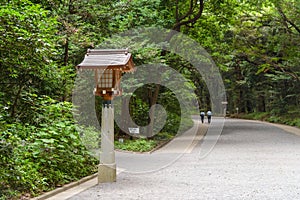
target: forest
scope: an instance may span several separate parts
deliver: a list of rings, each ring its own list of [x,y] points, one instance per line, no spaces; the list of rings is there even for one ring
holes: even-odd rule
[[[74,118],[72,96],[77,75],[76,67],[83,59],[88,49],[101,48],[130,48],[136,68],[142,65],[154,63],[160,63],[175,70],[187,80],[185,84],[194,94],[200,109],[207,111],[212,106],[207,84],[191,63],[172,52],[157,48],[153,43],[135,38],[123,38],[119,35],[129,30],[133,32],[142,28],[157,28],[179,32],[197,42],[211,57],[220,72],[226,91],[227,116],[261,120],[300,127],[300,1],[295,0],[158,0],[3,0],[0,4],[0,70],[0,199],[27,199],[97,172],[97,161],[82,143],[79,132],[98,134],[98,130],[87,126],[80,126]],[[161,84],[146,84],[139,87],[129,99],[124,95],[123,101],[129,101],[130,114],[135,123],[141,126],[149,124],[149,109],[156,104],[161,104],[167,111],[166,123],[160,132],[154,137],[147,137],[136,141],[130,145],[134,151],[133,145],[151,146],[157,139],[173,137],[177,132],[188,129],[193,123],[190,118],[183,120],[184,126],[179,126],[183,112],[178,109],[179,103],[174,92]],[[98,119],[101,112],[101,98],[96,97],[96,106]],[[116,137],[126,137],[125,133],[117,125],[115,129]],[[132,80],[122,83],[123,89],[137,83]],[[165,38],[166,42],[172,41],[174,35],[170,34]],[[193,94],[188,94],[186,98],[194,98]],[[151,135],[152,128],[146,132]],[[168,77],[170,82],[175,81]]]

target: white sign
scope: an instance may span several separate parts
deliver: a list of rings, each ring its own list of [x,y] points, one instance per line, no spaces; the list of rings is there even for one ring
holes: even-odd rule
[[[227,105],[229,103],[226,101],[221,102],[222,105]]]
[[[133,134],[139,134],[139,128],[128,128],[130,133]]]

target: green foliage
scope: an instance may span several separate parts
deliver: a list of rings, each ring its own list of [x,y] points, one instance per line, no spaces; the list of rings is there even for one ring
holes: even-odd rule
[[[123,143],[118,141],[115,141],[115,147],[118,149],[129,151],[142,152],[147,152],[151,150],[156,146],[157,146],[157,141],[153,140],[146,139],[140,138],[141,139],[129,140],[126,139]]]
[[[77,127],[77,129],[80,133],[80,137],[83,145],[89,150],[95,150],[99,149],[99,144],[101,144],[100,132],[93,127]]]
[[[77,127],[71,114],[72,105],[64,100],[70,100],[74,79],[76,75],[75,66],[82,60],[87,48],[94,48],[103,41],[105,48],[130,48],[136,65],[159,63],[172,67],[189,80],[186,84],[190,89],[196,90],[201,109],[210,107],[210,100],[206,85],[199,73],[195,72],[190,64],[178,56],[167,52],[162,52],[158,44],[149,44],[145,35],[133,35],[108,39],[113,34],[140,27],[174,27],[184,20],[195,17],[197,7],[185,19],[181,19],[190,9],[190,2],[197,1],[145,0],[94,0],[86,1],[76,0],[68,1],[13,0],[0,2],[0,83],[0,199],[7,199],[27,192],[35,194],[94,172],[95,160],[82,145],[87,143],[90,150],[98,147],[98,133],[90,127]],[[299,126],[300,84],[300,58],[299,44],[300,40],[300,18],[299,13],[300,1],[292,0],[275,1],[247,0],[240,1],[236,0],[216,1],[209,0],[204,2],[204,9],[200,19],[176,28],[199,42],[211,55],[220,68],[226,85],[229,111],[233,113],[239,108],[239,117],[243,113],[250,114],[243,116],[251,119],[257,119]],[[167,121],[162,131],[153,137],[155,141],[144,139],[130,141],[126,140],[123,144],[116,143],[117,147],[135,151],[148,151],[157,145],[160,140],[168,140],[176,134],[182,119],[185,125],[179,133],[192,126],[192,120],[187,117],[190,113],[184,113],[178,109],[179,105],[174,94],[165,87],[149,84],[138,89],[130,100],[130,112],[135,122],[142,126],[148,125],[149,121],[148,111],[152,103],[158,103],[164,106],[167,111]],[[122,83],[123,89],[139,82],[131,80]],[[167,74],[163,74],[162,78],[177,83]],[[156,90],[160,90],[157,99],[153,98]],[[84,143],[79,140],[79,130]],[[191,99],[192,95],[181,94]],[[97,107],[98,116],[102,109]],[[101,105],[101,101],[95,101]]]
[[[173,137],[174,139],[174,135],[172,133],[166,132],[161,132],[159,133],[152,138],[158,141],[168,141],[172,139]]]
[[[237,117],[245,119],[252,119],[257,120],[266,121],[274,123],[284,124],[292,126],[300,127],[300,117],[299,119],[300,114],[298,110],[297,112],[290,112],[273,115],[275,114],[268,112],[258,112],[246,114],[232,115],[230,116],[233,117]]]
[[[265,121],[269,116],[270,118],[270,114],[266,112],[254,112],[256,113],[251,113],[243,115],[241,115],[243,118],[248,119],[262,120]]]
[[[144,0],[131,0],[133,1],[122,0],[117,6],[123,5],[124,10],[121,10],[124,12],[116,15],[112,18],[109,29],[114,32],[124,31],[132,28],[139,27],[152,26],[154,25],[158,27],[163,27],[168,21],[162,17],[167,14],[167,10],[163,9],[160,5],[162,0],[154,0],[150,1]]]
[[[0,81],[1,79],[0,89],[3,93],[4,104],[9,108],[9,113],[12,118],[16,118],[26,112],[28,108],[23,106],[21,98],[22,94],[35,93],[53,95],[57,94],[60,86],[60,71],[53,59],[58,54],[55,48],[56,42],[56,27],[58,23],[54,17],[50,17],[48,11],[43,9],[40,5],[33,4],[29,1],[24,0],[20,1],[11,1],[0,6],[0,36],[1,34],[0,47],[1,62],[0,69]]]
[[[299,62],[299,33],[299,13],[295,9],[299,3],[292,0],[286,0],[284,1],[266,1],[263,3],[260,1],[245,1],[239,6],[235,8],[237,16],[230,21],[229,29],[225,32],[227,36],[225,42],[229,45],[228,52],[230,60],[226,63],[227,69],[224,73],[228,95],[231,99],[228,106],[230,111],[234,112],[235,108],[239,107],[240,111],[245,113],[258,112],[270,112],[274,115],[279,115],[286,112],[295,106],[299,106]]]
[[[32,118],[31,123],[24,124],[20,123],[7,124],[1,127],[0,148],[1,153],[0,160],[0,187],[1,195],[9,198],[9,194],[15,191],[18,193],[30,193],[34,195],[71,181],[73,181],[95,172],[96,159],[92,157],[82,144],[72,116],[72,107],[71,103],[65,102],[57,102],[46,96],[42,97],[35,96],[35,105],[31,108],[36,111]]]

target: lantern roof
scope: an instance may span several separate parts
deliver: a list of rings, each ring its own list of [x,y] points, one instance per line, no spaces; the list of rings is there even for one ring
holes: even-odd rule
[[[126,72],[130,72],[134,70],[134,64],[133,62],[131,53],[128,52],[128,49],[88,49],[84,59],[77,67],[79,69],[94,69],[92,70],[101,69],[112,69],[121,70]]]

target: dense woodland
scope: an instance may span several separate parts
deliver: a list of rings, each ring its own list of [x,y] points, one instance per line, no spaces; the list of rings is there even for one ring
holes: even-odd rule
[[[30,197],[95,172],[97,162],[81,143],[78,130],[90,132],[97,131],[87,127],[79,127],[73,117],[72,92],[76,75],[76,67],[82,60],[88,48],[96,48],[105,41],[109,41],[113,46],[132,50],[135,65],[157,62],[162,62],[176,70],[189,80],[189,87],[193,89],[197,95],[200,108],[206,110],[211,106],[209,92],[200,74],[195,72],[191,64],[178,56],[169,52],[138,44],[127,44],[120,38],[111,39],[114,34],[141,27],[158,27],[175,30],[188,36],[199,43],[212,57],[220,71],[225,85],[228,104],[228,115],[261,119],[300,127],[300,16],[300,1],[296,0],[152,0],[52,0],[45,1],[33,0],[5,0],[0,2],[0,53],[1,57],[0,70],[0,199],[13,199]],[[164,106],[168,112],[168,118],[162,134],[171,135],[177,132],[181,114],[173,92],[167,88],[156,84],[150,84],[141,87],[130,101],[130,112],[136,123],[143,126],[149,123],[148,111],[151,106],[158,103]],[[116,135],[124,134],[116,126]],[[166,41],[173,39],[171,34]],[[187,120],[187,127],[192,124]],[[102,99],[97,99],[99,105]]]

